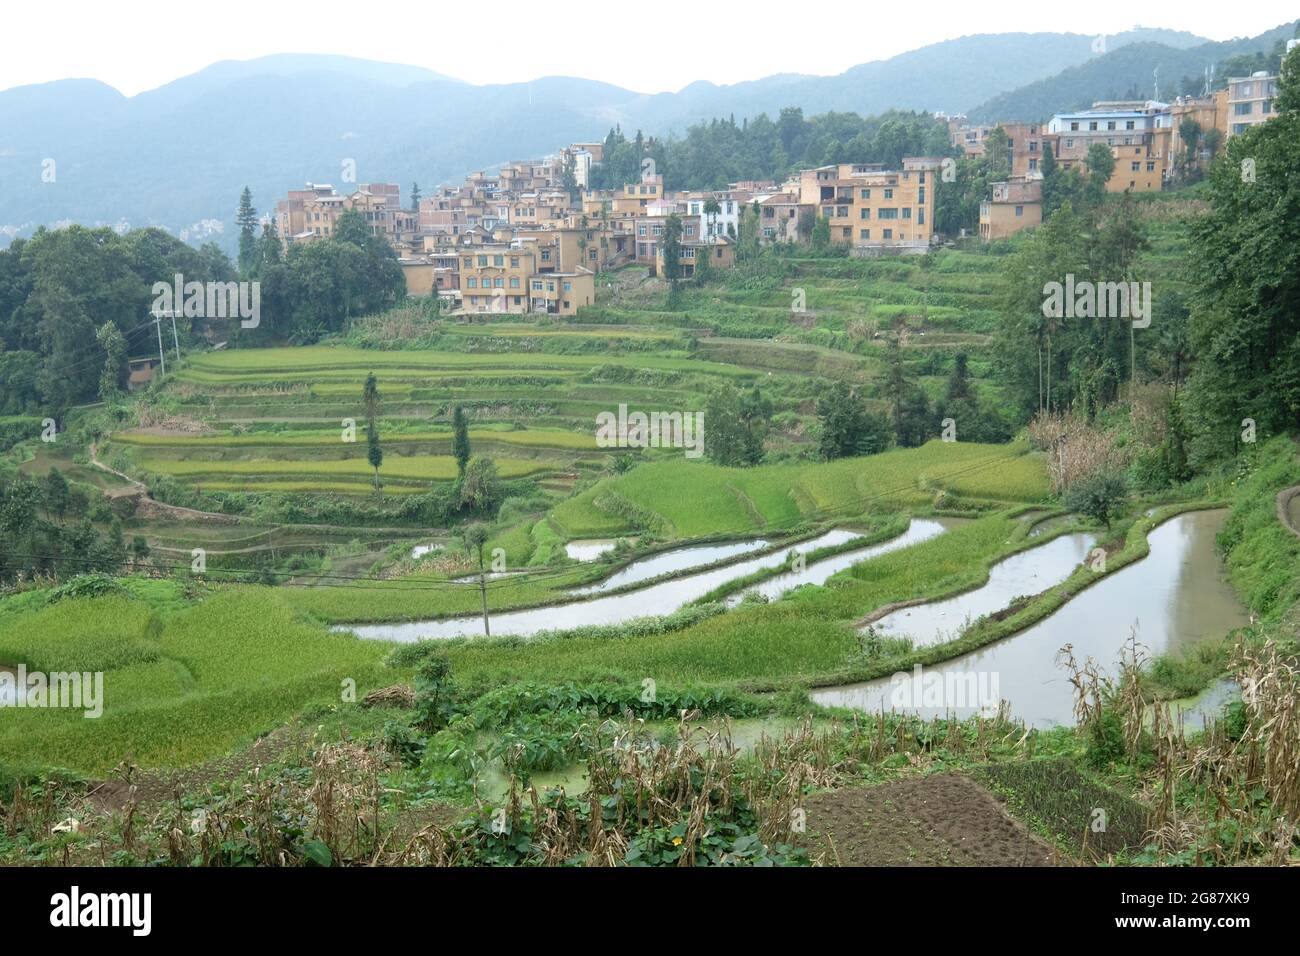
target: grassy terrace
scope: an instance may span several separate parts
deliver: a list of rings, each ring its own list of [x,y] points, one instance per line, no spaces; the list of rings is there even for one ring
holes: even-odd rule
[[[822,464],[776,465],[734,470],[676,458],[646,464],[621,477],[603,479],[586,492],[555,506],[548,515],[503,529],[488,545],[505,549],[509,568],[540,567],[555,554],[557,541],[593,536],[636,535],[663,543],[752,537],[860,518],[866,513],[891,514],[903,509],[926,508],[941,489],[977,508],[1042,500],[1048,492],[1041,458],[1015,446],[946,443],[935,441],[919,449],[901,449],[874,456]],[[284,599],[326,621],[383,621],[475,612],[479,599],[476,589],[420,587],[444,582],[449,575],[418,572],[392,580],[296,589]],[[563,599],[569,587],[591,581],[593,569],[569,566],[537,578],[502,578],[489,590],[489,605],[497,610],[548,603]]]

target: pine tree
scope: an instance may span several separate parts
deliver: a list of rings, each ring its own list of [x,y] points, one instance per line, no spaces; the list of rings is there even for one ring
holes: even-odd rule
[[[456,406],[453,415],[453,454],[457,462],[459,476],[463,480],[471,455],[471,451],[467,420],[463,410],[460,406]]]
[[[236,223],[240,229],[238,263],[241,274],[249,274],[255,266],[257,249],[255,228],[257,223],[257,214],[252,202],[251,190],[245,185],[240,197],[236,218]]]

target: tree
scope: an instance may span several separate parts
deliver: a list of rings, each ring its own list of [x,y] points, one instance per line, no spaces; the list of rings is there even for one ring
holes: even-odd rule
[[[1063,504],[1071,511],[1083,514],[1104,524],[1109,529],[1113,519],[1122,508],[1128,492],[1127,479],[1123,472],[1111,470],[1101,470],[1082,477],[1073,482],[1065,491]]]
[[[1179,134],[1185,146],[1185,153],[1183,160],[1186,168],[1193,168],[1199,166],[1198,153],[1202,132],[1201,124],[1191,117],[1187,117],[1179,124]]]
[[[380,396],[377,384],[377,376],[372,372],[367,375],[363,388],[363,401],[364,415],[368,426],[373,426],[378,416],[380,407]]]
[[[367,459],[370,465],[374,470],[374,487],[377,493],[380,487],[379,480],[379,470],[383,461],[383,453],[377,427],[372,421],[367,428]]]
[[[253,206],[251,191],[246,185],[241,194],[235,220],[240,230],[239,239],[238,266],[241,274],[249,274],[254,268],[256,261],[256,238],[257,212]]]
[[[374,234],[359,211],[355,209],[347,209],[340,214],[335,225],[332,238],[337,242],[346,242],[363,249],[367,247]]]
[[[1101,206],[1107,191],[1107,184],[1115,170],[1116,162],[1110,147],[1103,143],[1095,142],[1089,146],[1085,160],[1088,172],[1087,185],[1087,195],[1090,203],[1094,208]]]
[[[70,498],[70,491],[68,483],[57,467],[52,467],[43,480],[43,493],[45,510],[48,517],[61,520],[69,510]]]
[[[1042,175],[1041,194],[1042,220],[1045,221],[1060,207],[1062,199],[1060,193],[1060,177],[1061,173],[1055,158],[1052,143],[1043,143],[1040,164],[1040,171]]]
[[[107,403],[121,395],[121,384],[127,364],[127,343],[119,329],[111,320],[98,327],[96,338],[105,355],[105,364],[99,380],[99,397]]]
[[[891,408],[891,422],[896,443],[904,447],[916,447],[925,443],[931,430],[929,402],[924,392],[908,375],[904,362],[899,333],[890,338],[886,353],[886,373],[883,387]]]
[[[1300,179],[1300,154],[1294,146],[1300,139],[1300,53],[1292,51],[1283,62],[1275,105],[1279,115],[1228,140],[1226,159],[1211,165],[1208,178],[1209,211],[1192,224],[1191,270],[1195,293],[1188,300],[1191,307],[1191,353],[1198,358],[1188,386],[1186,410],[1192,435],[1193,458],[1211,458],[1236,451],[1244,418],[1252,419],[1260,435],[1300,431],[1300,268],[1300,200],[1295,185]],[[1242,175],[1245,160],[1251,160],[1252,177]]]
[[[855,391],[844,381],[838,379],[817,401],[817,414],[821,426],[818,447],[820,457],[825,460],[878,453],[888,447],[890,439],[889,425],[883,417],[870,413]]]
[[[702,210],[706,217],[707,225],[706,236],[711,237],[715,234],[716,230],[715,226],[716,222],[716,218],[722,211],[720,203],[715,198],[709,198],[703,205]]]
[[[152,553],[145,537],[141,535],[135,535],[132,540],[130,548],[133,563],[138,566],[144,564]]]
[[[496,501],[500,492],[498,470],[491,458],[479,457],[471,461],[459,482],[457,497],[459,508],[479,512],[488,511]]]
[[[988,177],[993,181],[1002,181],[1010,176],[1012,167],[1012,154],[1010,138],[1002,126],[996,126],[984,140],[984,151],[987,162]]]
[[[744,465],[754,465],[760,463],[765,453],[765,440],[769,430],[769,424],[774,410],[771,402],[763,397],[759,388],[755,385],[740,397],[739,406],[739,421],[741,428],[740,463]]]
[[[659,247],[663,258],[663,277],[668,280],[674,290],[681,275],[681,247],[682,225],[680,217],[675,213],[666,217],[664,228]]]
[[[471,456],[471,448],[469,436],[467,418],[461,406],[455,406],[453,414],[453,454],[457,462],[459,478],[463,479]]]
[[[826,216],[817,216],[811,232],[811,247],[818,252],[824,252],[829,248],[831,240],[831,232],[829,220]]]
[[[1025,421],[1041,410],[1055,411],[1072,405],[1077,378],[1064,372],[1072,352],[1071,343],[1080,323],[1065,324],[1065,319],[1044,314],[1044,290],[1048,283],[1061,283],[1072,273],[1077,281],[1092,279],[1084,238],[1085,224],[1068,201],[1010,256],[1002,272],[1003,297],[1000,322],[993,351],[1001,380],[1016,420]]]
[[[704,452],[711,461],[724,466],[742,466],[755,464],[762,459],[772,407],[755,386],[744,396],[730,383],[715,387],[706,401],[704,417],[705,425]]]
[[[714,278],[715,272],[712,262],[713,245],[706,244],[697,248],[693,275],[696,286],[704,286]]]
[[[419,204],[421,197],[420,188],[418,182],[413,182],[411,189],[411,212],[418,214],[419,210]]]
[[[485,636],[490,636],[490,629],[485,576],[484,547],[488,539],[487,529],[481,523],[475,523],[466,527],[463,533],[463,539],[467,552],[473,559],[476,555],[479,573],[479,580]]]

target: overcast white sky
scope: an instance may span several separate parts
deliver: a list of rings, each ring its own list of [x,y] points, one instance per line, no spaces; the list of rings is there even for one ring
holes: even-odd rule
[[[805,7],[773,0],[601,0],[589,3],[548,5],[512,0],[396,0],[364,5],[351,0],[218,0],[199,4],[162,0],[68,0],[40,3],[11,0],[4,7],[4,40],[0,45],[0,89],[70,77],[99,79],[132,96],[223,59],[247,59],[274,53],[331,53],[421,66],[475,83],[524,81],[548,74],[578,75],[649,93],[676,90],[697,79],[726,84],[780,72],[835,74],[855,64],[886,58],[927,44],[974,33],[1051,31],[1095,34],[1120,32],[1138,25],[1179,29],[1217,40],[1253,35],[1300,16],[1295,0],[1254,0],[1244,3],[1096,0],[1072,4],[1043,0],[952,0],[891,4],[866,0],[831,0]],[[563,15],[549,26],[529,22],[529,12],[550,9]]]

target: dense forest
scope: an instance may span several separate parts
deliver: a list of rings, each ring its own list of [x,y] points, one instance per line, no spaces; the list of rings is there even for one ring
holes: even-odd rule
[[[214,244],[195,249],[158,229],[134,230],[121,235],[108,228],[42,229],[29,240],[18,240],[0,256],[0,416],[39,412],[56,416],[69,407],[106,397],[125,386],[128,356],[157,353],[157,332],[151,314],[154,282],[172,283],[178,273],[188,282],[260,281],[261,315],[257,329],[242,329],[236,320],[212,328],[202,319],[177,319],[177,333],[183,347],[203,337],[256,342],[272,340],[308,343],[340,329],[350,317],[383,309],[405,294],[403,278],[393,250],[384,239],[374,237],[357,212],[344,213],[332,239],[295,247],[282,255],[280,240],[271,232],[253,235],[254,214],[247,202],[240,269]]]
[[[616,188],[640,178],[642,158],[651,157],[669,189],[719,189],[731,182],[746,180],[782,180],[800,168],[842,163],[883,163],[895,169],[906,155],[947,155],[951,152],[946,125],[928,114],[896,111],[865,118],[854,113],[832,112],[805,119],[800,108],[784,108],[774,122],[765,114],[737,123],[734,116],[691,126],[684,137],[647,138],[639,131],[629,140],[618,126],[610,130],[604,141],[604,162],[593,170],[593,188]]]

